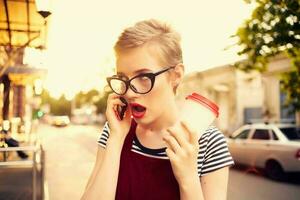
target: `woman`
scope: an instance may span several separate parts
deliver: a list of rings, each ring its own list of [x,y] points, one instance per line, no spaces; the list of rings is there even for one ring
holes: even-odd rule
[[[228,167],[234,163],[227,147],[223,134],[216,127],[209,127],[199,140],[194,131],[183,122],[177,123],[176,127],[172,126],[179,120],[180,112],[175,100],[176,90],[184,74],[184,68],[180,43],[180,36],[167,25],[156,20],[148,20],[139,22],[132,27],[125,29],[115,45],[117,74],[107,79],[110,86],[114,93],[110,94],[107,101],[106,117],[108,122],[104,126],[100,139],[96,163],[83,195],[82,200],[120,199],[124,200],[157,199],[168,200],[183,199],[202,199],[217,200],[226,199],[228,176]],[[118,114],[118,106],[127,106],[120,97],[124,98],[128,104],[124,118]]]

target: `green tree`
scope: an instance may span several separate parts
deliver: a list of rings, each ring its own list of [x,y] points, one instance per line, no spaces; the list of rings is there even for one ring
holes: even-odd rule
[[[86,101],[90,103],[93,102],[93,98],[99,96],[100,95],[98,91],[96,89],[92,89],[86,93]]]
[[[81,92],[83,91],[78,92],[74,98],[75,98],[75,102],[76,108],[78,108],[85,104],[92,104],[96,106],[97,107],[97,111],[95,111],[99,114],[100,113],[105,114],[108,95],[111,93],[105,90],[103,92],[99,92],[99,91],[95,89],[91,89],[90,91],[86,92]],[[71,111],[71,102],[66,99],[64,95],[63,95],[58,99],[52,98],[48,91],[44,89],[41,95],[42,100],[42,104],[49,104],[50,106],[50,113],[54,115],[69,115],[70,117]]]
[[[85,96],[83,92],[81,91],[78,93],[77,93],[75,97],[73,98],[75,98],[75,102],[76,108],[78,108],[82,106],[84,104],[85,100]]]
[[[58,99],[51,97],[50,92],[45,89],[43,89],[43,91],[41,95],[42,103],[42,105],[47,104],[51,105],[50,106],[50,113],[54,115],[69,115],[70,117],[71,111],[71,102],[66,99],[64,95],[63,95]],[[34,112],[36,116],[37,115],[40,113],[38,113],[39,109]]]
[[[106,102],[109,94],[110,93],[106,91],[107,89],[101,92],[95,89],[92,89],[87,92],[83,92],[81,91],[75,95],[75,102],[76,108],[78,108],[85,104],[92,104],[96,106],[97,107],[97,111],[95,111],[99,114],[100,113],[105,114],[106,108]]]
[[[44,104],[50,104],[53,99],[50,95],[48,90],[44,89],[43,90],[41,94],[41,98],[42,102],[41,101],[42,106]]]
[[[94,104],[97,108],[97,113],[100,113],[105,114],[106,110],[107,102],[108,94],[109,96],[110,92],[104,92],[98,100],[94,102]]]
[[[238,43],[243,49],[238,53],[241,55],[246,55],[248,59],[244,62],[236,63],[236,67],[244,71],[257,70],[261,72],[265,71],[270,58],[271,58],[277,55],[286,55],[291,61],[291,70],[282,74],[281,80],[282,84],[281,87],[282,91],[286,93],[287,99],[287,104],[291,104],[297,113],[296,119],[298,124],[300,124],[300,0],[244,0],[249,3],[255,1],[257,5],[252,14],[251,18],[245,21],[242,26],[238,29],[236,34],[239,40]]]
[[[92,89],[87,92],[84,92],[80,91],[80,92],[76,94],[75,98],[75,102],[76,108],[78,108],[85,104],[92,104],[94,100],[93,100],[94,98],[99,96],[100,94],[98,93],[100,92],[95,89]]]
[[[71,102],[66,99],[65,95],[61,95],[61,96],[58,100],[54,99],[50,105],[50,109],[52,114],[57,115],[67,115],[71,116]]]

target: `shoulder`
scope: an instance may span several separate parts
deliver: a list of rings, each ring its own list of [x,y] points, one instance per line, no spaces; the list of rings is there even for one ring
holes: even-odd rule
[[[199,141],[200,151],[203,155],[203,164],[201,170],[201,175],[204,175],[208,173],[224,167],[233,165],[234,163],[228,148],[226,139],[223,133],[215,126],[210,126],[203,134],[200,139]]]
[[[109,125],[107,120],[104,124],[101,132],[97,142],[101,147],[105,148],[106,146],[106,144],[110,134],[110,130]],[[137,124],[136,123],[134,120],[132,120],[131,125],[129,132],[130,132],[134,131]]]
[[[217,140],[224,139],[225,139],[225,137],[223,133],[215,126],[210,126],[202,135],[200,139],[199,138],[199,143],[207,142],[211,143]]]
[[[97,143],[102,147],[104,148],[106,147],[107,139],[108,141],[110,131],[109,126],[107,121],[106,121],[103,127],[99,138],[98,139]]]
[[[226,139],[223,133],[215,126],[210,126],[202,135],[199,141],[200,147],[203,150],[205,150],[205,154],[206,158],[211,152],[211,151],[219,149],[227,149],[227,144]]]

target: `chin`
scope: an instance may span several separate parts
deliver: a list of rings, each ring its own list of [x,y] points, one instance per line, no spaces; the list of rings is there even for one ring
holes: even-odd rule
[[[148,125],[152,123],[154,121],[148,118],[150,117],[147,117],[146,115],[141,118],[133,118],[136,122],[137,124]]]

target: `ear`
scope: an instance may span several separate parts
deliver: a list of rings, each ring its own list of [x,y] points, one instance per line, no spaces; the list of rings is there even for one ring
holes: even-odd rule
[[[173,87],[177,87],[180,83],[183,78],[184,74],[184,65],[181,63],[180,63],[176,65],[173,71],[172,80]]]

